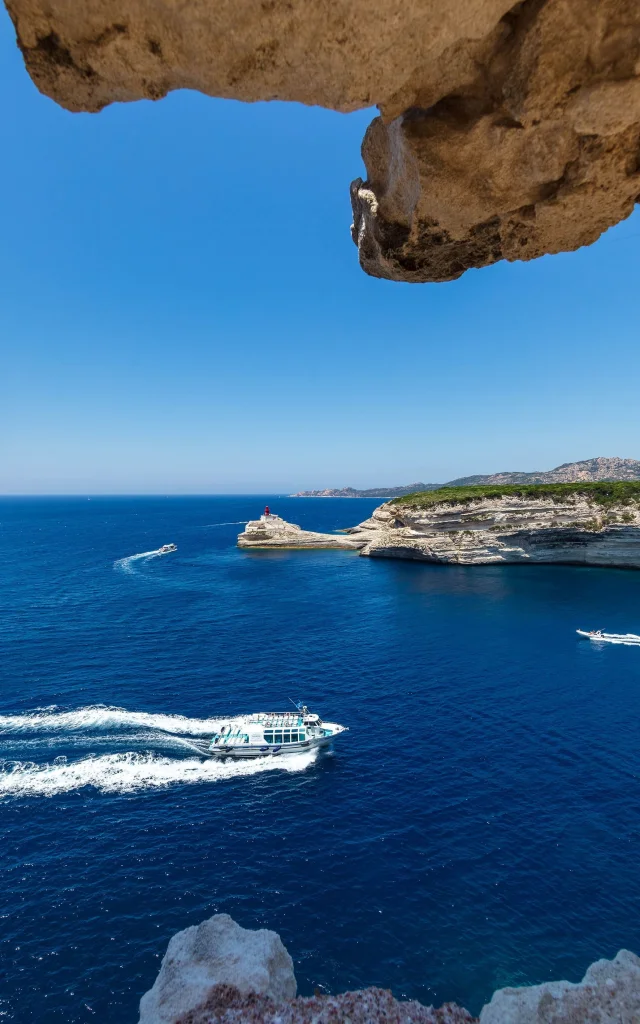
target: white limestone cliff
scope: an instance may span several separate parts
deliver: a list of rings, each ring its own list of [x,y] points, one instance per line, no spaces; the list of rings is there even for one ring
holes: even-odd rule
[[[583,495],[572,495],[560,500],[545,496],[535,497],[505,495],[495,498],[484,498],[461,502],[419,503],[389,502],[376,509],[371,517],[350,531],[350,536],[361,544],[361,554],[369,556],[414,559],[431,562],[470,565],[476,564],[533,562],[640,568],[640,511],[636,503],[603,506]]]

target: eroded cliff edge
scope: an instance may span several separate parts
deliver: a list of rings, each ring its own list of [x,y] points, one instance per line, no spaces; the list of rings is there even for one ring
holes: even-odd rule
[[[296,997],[297,986],[291,958],[276,932],[266,930],[252,931],[242,928],[224,913],[178,933],[171,939],[154,986],[141,999],[139,1024],[384,1024],[475,1024],[549,1024],[636,1024],[640,1017],[640,959],[630,952],[622,949],[612,961],[600,960],[588,968],[582,983],[552,982],[537,986],[499,989],[482,1009],[478,1020],[462,1007],[449,1003],[437,1009],[416,1002],[395,1000],[389,991],[373,988],[336,995],[320,995],[310,998]]]
[[[353,234],[363,268],[372,275],[402,281],[444,281],[504,258],[525,260],[590,244],[608,227],[629,215],[640,192],[640,5],[634,0],[393,0],[239,0],[231,4],[144,0],[6,0],[28,71],[40,90],[71,111],[97,111],[110,102],[160,98],[175,88],[197,89],[209,95],[246,100],[291,100],[346,111],[378,105],[382,114],[368,129],[362,149],[368,177],[352,184]]]
[[[597,484],[584,489],[578,484],[554,486],[504,487],[486,495],[492,488],[453,488],[416,495],[381,505],[369,519],[349,532],[352,537],[362,543],[361,554],[376,557],[406,558],[438,563],[475,564],[533,562],[640,568],[640,484]]]

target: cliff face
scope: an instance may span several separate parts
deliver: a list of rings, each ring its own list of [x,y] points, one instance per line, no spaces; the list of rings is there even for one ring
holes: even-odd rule
[[[199,925],[178,933],[171,939],[154,986],[140,1001],[140,1024],[475,1024],[479,1021],[454,1003],[435,1009],[413,1001],[398,1001],[387,991],[373,988],[336,995],[323,995],[310,998],[296,997],[296,984],[292,960],[277,934],[268,930],[252,931],[242,928],[226,915],[217,915]],[[600,960],[590,967],[581,983],[552,982],[536,986],[498,990],[480,1012],[479,1024],[636,1024],[640,1017],[640,959],[624,949],[612,961]]]
[[[477,564],[530,562],[640,568],[640,511],[636,503],[603,506],[582,496],[570,496],[560,501],[542,497],[503,496],[463,502],[440,503],[426,506],[387,503],[376,510],[372,517],[353,529],[350,534],[356,541],[364,541],[360,554],[376,557],[408,558],[432,562],[470,565]]]
[[[629,215],[640,192],[640,5],[634,0],[293,0],[237,0],[233,3],[184,3],[179,0],[6,0],[28,71],[40,90],[71,111],[98,111],[108,103],[159,98],[180,87],[240,100],[291,100],[346,111],[378,105],[382,116],[371,123],[362,146],[368,179],[352,182],[353,231],[362,267],[372,275],[402,281],[445,281],[503,258],[525,260],[590,244],[607,228]]]

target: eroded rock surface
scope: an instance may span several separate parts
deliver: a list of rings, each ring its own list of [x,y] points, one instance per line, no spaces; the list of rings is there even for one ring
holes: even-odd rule
[[[389,991],[373,988],[340,994],[296,998],[296,985],[291,959],[275,932],[242,930],[228,915],[217,915],[197,926],[179,933],[170,941],[156,984],[141,1000],[140,1024],[473,1024],[478,1022],[465,1009],[450,1003],[436,1009],[413,1001],[397,1001]],[[498,990],[481,1012],[478,1024],[637,1024],[640,1019],[640,958],[622,949],[612,961],[600,960],[590,967],[581,983],[553,982],[537,986]]]
[[[275,548],[287,549],[298,548],[333,548],[347,550],[357,550],[364,544],[364,540],[357,537],[334,535],[302,530],[298,525],[289,523],[276,515],[269,515],[247,523],[244,531],[238,537],[238,546],[242,548],[256,548],[260,549]]]
[[[220,985],[201,1006],[179,1018],[174,1024],[477,1024],[477,1019],[456,1004],[447,1004],[437,1009],[426,1007],[415,1001],[396,1001],[389,991],[373,988],[331,996],[318,996],[311,998],[298,998],[285,1003],[279,1003],[262,996],[243,996],[236,990]]]
[[[224,913],[177,933],[170,941],[157,978],[152,988],[142,998],[140,1005],[140,1024],[171,1024],[209,998],[216,985],[232,986],[239,997],[252,993],[277,1001],[294,998],[297,989],[292,960],[277,933],[265,929],[254,931],[244,929]]]
[[[157,0],[6,0],[29,73],[42,91],[70,110],[97,111],[110,102],[162,97],[175,88],[194,88],[210,95],[247,100],[293,100],[346,111],[378,104],[382,114],[369,128],[362,147],[368,179],[353,182],[354,236],[363,268],[373,275],[404,281],[443,281],[500,259],[527,259],[592,243],[604,229],[629,215],[640,190],[638,159],[640,135],[640,4],[635,0],[399,0],[241,0],[230,2]]]
[[[372,517],[353,529],[349,535],[362,543],[361,554],[376,557],[406,558],[438,563],[475,564],[530,562],[576,564],[640,568],[640,511],[637,504],[602,506],[582,496],[576,496],[561,500],[504,496],[464,502],[441,503],[425,507],[388,503],[375,510]]]
[[[497,991],[480,1015],[480,1024],[636,1024],[640,1019],[640,959],[629,951],[621,950],[612,961],[600,960],[589,967],[582,982],[578,985],[563,981],[524,988],[507,988]]]
[[[638,154],[640,133],[640,5],[633,0],[528,0],[511,8],[481,40],[462,39],[446,55],[411,75],[400,94],[382,103],[382,115],[368,129],[362,149],[369,180],[353,182],[354,234],[363,267],[373,275],[404,281],[444,281],[457,277],[470,267],[482,267],[501,259],[524,260],[593,243],[606,228],[630,214],[639,194]]]

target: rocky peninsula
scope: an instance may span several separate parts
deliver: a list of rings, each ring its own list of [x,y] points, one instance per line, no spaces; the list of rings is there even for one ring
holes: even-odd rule
[[[304,530],[298,525],[289,523],[277,515],[265,514],[258,520],[248,522],[238,538],[238,546],[242,548],[265,549],[295,549],[299,548],[320,549],[358,550],[365,543],[364,539],[342,535],[327,534]]]
[[[362,543],[361,554],[368,556],[413,559],[430,562],[468,565],[533,562],[640,568],[640,482],[617,482],[613,483],[590,483],[452,487],[410,495],[381,505],[370,518],[351,530],[349,536]]]
[[[497,990],[476,1019],[465,1009],[450,1002],[436,1009],[413,1001],[396,1000],[388,990],[372,988],[335,995],[297,996],[297,985],[291,957],[277,933],[263,929],[256,931],[244,929],[223,913],[172,936],[154,985],[141,999],[139,1024],[383,1024],[531,1024],[632,1024],[640,1019],[640,958],[622,949],[612,961],[600,960],[589,967],[582,982],[575,984],[565,981]]]
[[[344,536],[306,531],[272,514],[248,523],[238,539],[238,547],[263,549],[328,548],[359,551],[363,556],[410,559],[443,564],[478,565],[497,563],[550,563],[631,568],[640,568],[640,481],[620,481],[616,482],[448,487],[408,495],[379,506],[369,519],[346,531]]]

